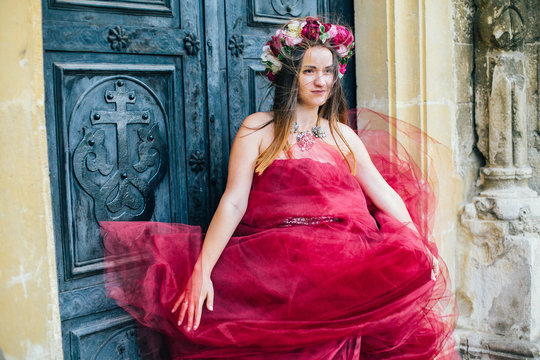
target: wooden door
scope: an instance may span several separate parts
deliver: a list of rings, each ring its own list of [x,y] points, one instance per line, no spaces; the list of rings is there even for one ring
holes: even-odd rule
[[[46,91],[46,107],[51,185],[56,242],[58,283],[64,352],[64,359],[133,359],[138,357],[137,340],[132,319],[105,296],[102,273],[104,265],[98,222],[106,220],[150,220],[170,222],[203,223],[207,220],[209,211],[207,106],[206,101],[202,16],[202,4],[192,1],[167,0],[112,1],[90,0],[43,0],[44,63]]]
[[[64,355],[64,359],[140,359],[134,321],[111,300],[106,297],[103,282],[103,250],[97,222],[105,220],[147,220],[207,225],[224,189],[229,147],[243,118],[253,111],[268,109],[272,97],[266,97],[267,85],[260,60],[261,48],[277,25],[293,17],[326,13],[332,5],[330,1],[286,0],[43,0],[43,31],[46,110],[53,215],[55,228],[57,268]]]

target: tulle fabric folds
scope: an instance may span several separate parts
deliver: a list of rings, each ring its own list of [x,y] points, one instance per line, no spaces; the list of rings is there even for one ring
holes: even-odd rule
[[[312,149],[304,152],[295,147],[272,163],[262,175],[254,177],[247,211],[212,272],[215,295],[214,311],[203,310],[201,325],[195,332],[176,325],[178,315],[170,311],[179,293],[188,286],[197,287],[196,281],[189,284],[204,236],[199,227],[152,222],[105,222],[101,224],[106,252],[106,292],[143,325],[162,333],[167,337],[170,358],[177,359],[458,359],[452,337],[456,313],[454,298],[449,290],[448,272],[441,259],[441,273],[435,282],[431,277],[432,261],[426,247],[437,256],[436,246],[428,241],[435,197],[432,184],[412,161],[396,151],[395,143],[388,133],[364,129],[359,132],[375,163],[387,181],[404,199],[420,235],[398,221],[374,208],[336,148],[318,139]]]

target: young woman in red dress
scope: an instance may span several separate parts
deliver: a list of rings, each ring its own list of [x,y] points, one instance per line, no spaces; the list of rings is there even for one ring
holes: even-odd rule
[[[423,224],[433,203],[431,189],[413,165],[381,150],[369,153],[359,135],[347,125],[347,110],[340,81],[354,48],[353,36],[346,27],[311,18],[292,20],[276,32],[263,49],[263,62],[275,92],[272,112],[256,112],[245,119],[236,136],[230,154],[227,187],[205,235],[198,227],[150,222],[102,223],[108,261],[117,263],[107,275],[107,293],[143,324],[167,335],[171,358],[180,359],[458,359],[452,336],[456,313],[445,267]],[[118,256],[127,255],[139,258],[139,266],[118,265]]]

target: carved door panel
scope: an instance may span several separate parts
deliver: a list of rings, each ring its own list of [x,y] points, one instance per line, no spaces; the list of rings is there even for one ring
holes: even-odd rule
[[[55,227],[58,281],[64,352],[64,359],[138,359],[137,337],[132,319],[111,300],[106,298],[103,283],[103,249],[99,232],[98,220],[148,220],[204,224],[208,219],[209,206],[207,109],[205,98],[204,50],[199,39],[205,34],[201,22],[202,6],[199,2],[175,0],[102,1],[94,0],[43,0],[44,63],[46,91],[46,109],[52,196]]]

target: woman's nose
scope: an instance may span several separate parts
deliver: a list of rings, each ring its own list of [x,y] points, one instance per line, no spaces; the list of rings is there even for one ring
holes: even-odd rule
[[[314,82],[317,85],[324,85],[323,75],[324,74],[320,73],[315,77]]]

